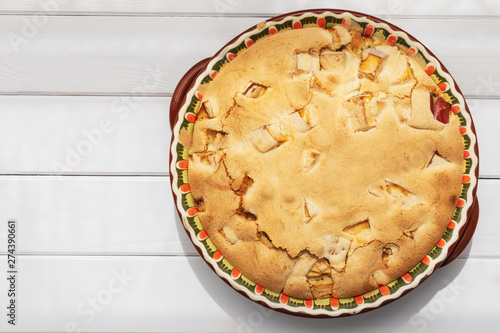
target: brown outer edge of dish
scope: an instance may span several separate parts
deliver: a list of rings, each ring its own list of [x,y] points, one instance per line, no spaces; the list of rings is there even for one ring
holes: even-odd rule
[[[207,58],[200,61],[188,70],[178,83],[171,99],[169,114],[169,120],[172,133],[170,147],[172,146],[175,135],[173,129],[178,119],[180,109],[186,101],[186,95],[188,91],[192,89],[198,76],[207,69],[207,66],[212,59],[218,56],[225,47],[235,42],[240,36],[257,28],[257,24],[244,31],[239,34],[225,45],[211,58]],[[473,204],[465,211],[467,218],[464,228],[463,226],[454,246],[448,248],[448,252],[444,260],[440,263],[436,264],[435,269],[450,263],[458,257],[468,245],[475,231],[478,222],[479,210],[479,205],[476,196],[478,182],[472,190]],[[409,39],[422,45],[428,53],[438,61],[443,71],[452,77],[454,86],[457,92],[463,97],[463,95],[455,80],[448,70],[436,56],[429,49],[410,34],[404,30],[384,20],[372,16],[357,12],[347,10],[331,9],[311,9],[287,13],[267,19],[266,21],[278,21],[290,16],[299,16],[305,13],[321,14],[325,12],[331,12],[336,14],[349,13],[357,17],[366,18],[374,22],[385,24],[395,31],[400,31],[405,33]],[[272,308],[262,301],[251,300],[257,303],[277,311],[297,316],[320,318],[333,318],[330,316],[321,314],[317,315],[313,315],[303,312],[292,312],[282,308]],[[475,171],[475,175],[477,182],[479,179],[479,155],[476,131],[471,115],[470,117],[471,121],[470,125],[476,139],[474,147],[474,151],[478,159],[477,165]],[[414,289],[412,288],[404,291],[398,298],[385,300],[378,306],[374,308],[364,308],[357,314],[362,313],[376,309],[393,301],[402,297]],[[203,259],[202,249],[192,240],[188,231],[183,227],[190,240],[199,254]],[[244,292],[233,288],[226,279],[221,278],[225,283],[245,297],[250,298]],[[175,203],[177,201],[177,197],[173,190],[173,177],[170,172],[170,182]],[[470,110],[464,97],[465,111],[470,115]],[[171,165],[173,158],[171,148],[169,154],[169,165]],[[215,273],[215,268],[205,260],[204,261]],[[176,205],[176,210],[182,222],[182,216]],[[429,275],[420,280],[419,285],[431,275]],[[337,317],[349,316],[355,314],[342,314]]]

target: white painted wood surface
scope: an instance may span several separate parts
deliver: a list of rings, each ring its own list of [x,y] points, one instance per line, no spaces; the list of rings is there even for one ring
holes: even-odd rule
[[[500,313],[496,304],[500,291],[500,226],[497,211],[500,189],[500,133],[497,129],[500,105],[500,5],[494,0],[482,1],[332,1],[150,0],[116,0],[100,1],[34,0],[24,1],[2,0],[0,4],[0,227],[0,267],[6,272],[7,253],[5,220],[15,218],[18,222],[18,326],[7,325],[5,310],[0,310],[0,332],[58,332],[71,331],[94,332],[260,332],[283,331],[292,332],[344,330],[359,332],[443,332],[497,331]],[[223,283],[198,256],[183,230],[172,201],[168,176],[168,149],[170,141],[168,110],[172,92],[183,73],[198,61],[213,54],[240,31],[276,14],[312,7],[335,7],[364,12],[384,18],[406,30],[428,46],[446,65],[466,95],[477,128],[481,162],[479,187],[480,219],[473,241],[457,261],[433,274],[418,290],[383,308],[356,317],[321,320],[294,317],[268,310],[245,299]],[[2,276],[0,284],[0,308],[4,309],[8,281]]]
[[[31,256],[21,258],[19,281],[20,290],[19,305],[24,316],[19,318],[18,331],[39,332],[70,332],[78,329],[84,332],[178,332],[182,331],[215,332],[329,332],[333,330],[343,332],[475,332],[497,332],[499,307],[488,306],[500,293],[500,259],[460,259],[437,271],[415,291],[384,307],[368,313],[348,318],[316,319],[295,317],[269,310],[251,302],[230,288],[216,276],[199,257],[101,257]],[[13,330],[1,320],[0,331]],[[6,290],[6,279],[0,279],[0,288]],[[5,260],[5,256],[0,256],[0,260]]]
[[[266,14],[277,15],[293,11],[314,8],[336,8],[357,11],[383,17],[388,16],[403,16],[407,17],[426,16],[446,17],[463,16],[493,16],[500,13],[496,0],[481,0],[472,2],[467,0],[447,1],[438,1],[424,0],[419,2],[399,0],[380,1],[360,0],[355,2],[346,0],[339,0],[334,2],[327,0],[317,0],[313,2],[305,0],[276,0],[272,1],[262,0],[247,1],[239,0],[214,0],[210,1],[188,0],[83,0],[76,1],[64,0],[26,0],[22,1],[10,0],[3,0],[0,4],[0,10],[5,13],[14,14],[37,13],[55,15],[81,14],[92,15],[152,15],[156,16],[175,15],[193,16],[197,15],[210,16],[250,16]]]
[[[0,23],[0,92],[11,94],[75,94],[94,95],[134,93],[138,95],[153,95],[170,96],[178,81],[189,68],[201,59],[212,56],[227,42],[240,32],[264,20],[265,16],[253,17],[196,17],[48,16],[40,19],[39,28],[35,24],[37,15],[2,16]],[[500,77],[500,65],[498,61],[500,40],[500,20],[492,18],[461,17],[456,19],[440,19],[421,18],[415,19],[393,18],[389,21],[404,29],[425,44],[450,70],[466,97],[500,97],[498,80],[493,79]]]
[[[117,96],[16,96],[0,96],[0,174],[45,173],[80,174],[84,173],[143,174],[160,174],[167,175],[169,167],[168,162],[171,131],[169,125],[168,114],[170,98],[156,97],[144,99],[129,105],[125,101],[129,97]]]

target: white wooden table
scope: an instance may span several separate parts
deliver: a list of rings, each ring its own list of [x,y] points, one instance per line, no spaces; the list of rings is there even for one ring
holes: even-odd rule
[[[37,332],[84,331],[100,332],[235,331],[283,331],[292,332],[348,330],[355,332],[498,332],[500,321],[500,222],[498,212],[500,189],[500,6],[497,1],[399,1],[342,1],[142,0],[73,1],[53,0],[27,1],[1,0],[0,5],[0,260],[0,331]],[[321,320],[295,317],[268,310],[245,299],[222,282],[196,254],[183,229],[175,211],[168,180],[168,157],[170,138],[168,114],[172,92],[183,73],[199,60],[212,55],[237,33],[274,15],[305,8],[340,8],[364,12],[383,18],[409,32],[430,48],[450,70],[467,98],[477,130],[480,152],[480,178],[478,190],[480,218],[472,243],[456,261],[433,274],[417,291],[383,308],[359,316]],[[7,222],[15,218],[17,246],[16,325],[7,324]]]

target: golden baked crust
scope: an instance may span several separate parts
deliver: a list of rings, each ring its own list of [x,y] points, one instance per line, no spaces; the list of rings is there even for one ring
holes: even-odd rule
[[[195,124],[190,152],[189,181],[192,193],[199,206],[199,217],[210,238],[223,255],[248,278],[271,290],[299,298],[348,297],[368,292],[404,274],[424,257],[441,237],[457,204],[463,164],[463,145],[456,116],[450,116],[447,125],[433,117],[434,108],[448,105],[434,81],[427,76],[420,64],[395,47],[338,26],[332,29],[309,28],[282,32],[265,38],[241,53],[222,69],[214,81],[199,88],[203,104]]]

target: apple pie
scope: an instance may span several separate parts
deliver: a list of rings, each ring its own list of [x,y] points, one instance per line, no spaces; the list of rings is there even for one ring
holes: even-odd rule
[[[456,207],[460,192],[463,163],[463,145],[457,117],[450,112],[451,102],[425,71],[422,63],[398,47],[376,38],[369,38],[336,24],[331,30],[315,27],[284,31],[264,37],[238,55],[222,68],[214,80],[199,87],[202,100],[189,147],[189,182],[192,194],[198,205],[198,215],[211,240],[227,260],[249,279],[270,290],[303,299],[318,299],[328,297],[351,297],[373,290],[401,276],[426,256],[443,234]]]

